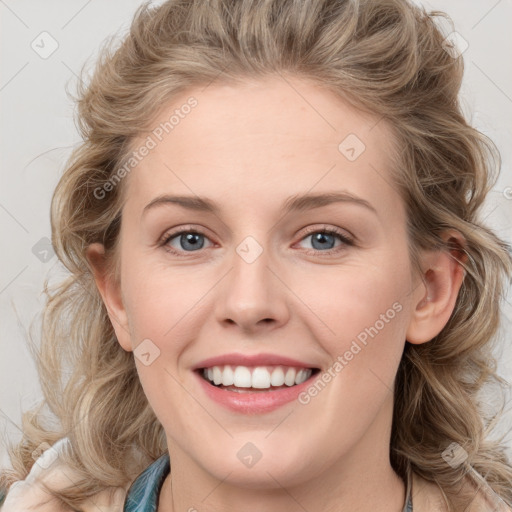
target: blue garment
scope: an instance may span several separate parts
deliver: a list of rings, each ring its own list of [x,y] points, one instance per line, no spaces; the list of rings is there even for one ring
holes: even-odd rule
[[[406,502],[403,509],[403,512],[413,512],[412,493],[412,470],[410,466],[408,466],[406,477]]]
[[[164,481],[170,471],[170,460],[169,455],[167,452],[154,462],[137,477],[128,490],[124,505],[123,512],[156,512],[158,504],[159,495]],[[410,471],[408,473],[406,495],[407,497],[403,512],[413,512],[412,503],[412,495],[411,491],[412,475]]]
[[[165,479],[168,475],[170,471],[170,461],[169,454],[167,453],[159,458],[143,471],[134,481],[128,490],[124,504],[123,512],[156,512],[161,488]]]

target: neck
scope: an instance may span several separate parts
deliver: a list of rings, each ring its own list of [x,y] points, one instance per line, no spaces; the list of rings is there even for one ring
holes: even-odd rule
[[[174,443],[170,444],[171,472],[163,484],[157,512],[167,512],[207,510],[213,512],[259,512],[263,509],[270,512],[336,512],[344,511],[361,512],[376,510],[383,512],[402,512],[406,496],[406,485],[392,469],[389,460],[390,427],[385,429],[377,417],[370,429],[350,451],[338,459],[335,464],[325,467],[322,472],[305,481],[293,484],[270,477],[267,484],[262,484],[257,488],[238,485],[229,477],[235,477],[236,471],[230,473],[221,481],[205,471]]]

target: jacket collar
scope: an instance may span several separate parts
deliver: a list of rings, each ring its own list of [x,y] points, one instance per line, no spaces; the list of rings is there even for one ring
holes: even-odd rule
[[[170,471],[170,461],[169,454],[165,453],[144,470],[132,483],[127,492],[123,508],[123,512],[156,512],[158,504],[158,500],[161,488],[165,479]]]

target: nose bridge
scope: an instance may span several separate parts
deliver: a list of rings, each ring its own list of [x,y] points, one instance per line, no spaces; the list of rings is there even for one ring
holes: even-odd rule
[[[266,243],[260,243],[254,236],[247,236],[236,246],[230,261],[231,270],[218,298],[217,315],[219,321],[235,323],[244,329],[249,330],[260,324],[267,324],[271,319],[276,323],[282,323],[287,318],[287,312],[283,286],[270,268],[273,259]]]

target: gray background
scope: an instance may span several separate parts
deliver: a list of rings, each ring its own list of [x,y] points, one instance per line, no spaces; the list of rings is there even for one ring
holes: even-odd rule
[[[30,322],[37,319],[43,305],[43,281],[49,275],[63,277],[62,268],[48,246],[50,236],[49,209],[51,195],[73,146],[80,141],[73,120],[73,106],[65,92],[67,86],[73,92],[77,73],[88,58],[94,59],[100,43],[109,35],[119,31],[125,32],[139,0],[67,0],[38,2],[33,0],[0,1],[1,30],[0,103],[1,152],[0,225],[2,244],[0,256],[0,432],[8,438],[18,440],[21,411],[35,404],[41,395],[34,366],[24,340]],[[503,159],[502,173],[486,204],[485,221],[508,241],[512,241],[512,171],[511,167],[512,117],[512,30],[512,0],[483,0],[417,1],[428,8],[446,11],[454,21],[456,31],[470,44],[463,54],[466,66],[462,95],[466,114],[473,124],[496,142]],[[512,381],[512,295],[510,291],[504,310],[499,372],[506,380]],[[512,416],[509,412],[501,423],[501,431],[512,429]],[[8,465],[4,446],[0,450],[0,466]],[[52,43],[58,48],[49,56],[44,54],[52,49]]]

